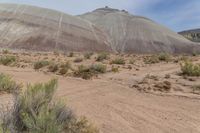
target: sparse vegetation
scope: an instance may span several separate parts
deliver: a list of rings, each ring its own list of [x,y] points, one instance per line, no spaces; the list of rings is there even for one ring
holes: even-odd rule
[[[190,62],[184,62],[184,64],[181,64],[181,70],[183,75],[190,76],[200,76],[200,65],[198,64],[194,64]]]
[[[49,82],[45,84],[42,84],[28,85],[26,91],[21,94],[17,95],[15,100],[14,101],[14,107],[6,113],[5,114],[2,124],[1,124],[3,132],[10,133],[8,132],[33,133],[59,133],[63,132],[72,133],[72,132],[77,133],[98,133],[98,130],[88,122],[86,118],[79,119],[74,115],[72,111],[61,102],[59,101],[52,101],[53,96],[55,91],[57,87],[57,80],[54,79]]]
[[[93,71],[95,73],[105,73],[106,71],[106,66],[101,64],[94,64],[90,66],[91,71]]]
[[[129,64],[135,64],[136,60],[132,58],[129,60]]]
[[[94,76],[100,73],[105,73],[106,71],[106,66],[101,64],[95,64],[90,66],[85,66],[81,65],[77,67],[79,68],[74,72],[74,76],[83,78],[84,79],[90,79]]]
[[[161,61],[166,61],[166,62],[170,61],[170,55],[166,53],[161,53],[158,55],[158,59]]]
[[[48,68],[49,72],[54,72],[58,71],[59,68],[58,64],[52,63],[51,63]]]
[[[3,49],[2,52],[4,54],[9,54],[9,50],[5,49]]]
[[[77,58],[73,61],[76,63],[79,63],[83,61],[83,59],[81,58]]]
[[[124,65],[125,64],[125,60],[122,58],[117,58],[113,60],[112,59],[111,64],[113,64]]]
[[[73,57],[74,55],[73,51],[72,53],[71,51],[68,56],[69,57]]]
[[[112,66],[111,71],[115,73],[119,72],[119,68],[118,67]]]
[[[68,72],[69,69],[71,69],[71,65],[70,62],[66,62],[66,63],[61,65],[61,67],[59,71],[59,74],[64,75]]]
[[[96,61],[100,61],[98,62],[108,59],[109,55],[108,53],[102,52],[104,53],[99,53],[97,57]]]
[[[193,86],[193,93],[200,94],[200,85],[195,85],[197,86]]]
[[[144,58],[145,65],[146,64],[152,64],[159,63],[160,62],[158,56],[154,55],[152,55],[152,56]]]
[[[5,55],[7,56],[2,56],[0,59],[0,64],[2,64],[6,66],[10,65],[16,61],[16,57],[15,56],[11,56]]]
[[[85,53],[84,56],[85,59],[90,59],[93,54],[92,52],[87,52],[89,53]]]
[[[49,62],[44,60],[40,61],[38,61],[34,63],[34,69],[36,69],[37,70],[49,65]]]
[[[14,81],[12,79],[9,75],[6,75],[2,73],[0,73],[0,91],[7,92],[7,93],[11,93],[19,90],[20,89],[20,85],[19,85]]]

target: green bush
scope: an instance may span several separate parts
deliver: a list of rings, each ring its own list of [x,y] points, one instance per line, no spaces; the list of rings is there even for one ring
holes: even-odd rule
[[[84,56],[85,59],[90,59],[93,54],[92,52],[88,52],[90,53],[85,53]]]
[[[103,52],[103,53],[98,54],[96,61],[100,61],[98,62],[108,59],[108,55],[109,57],[108,53]]]
[[[2,64],[6,66],[13,64],[12,63],[16,61],[16,57],[14,56],[2,56],[0,59],[0,64]]]
[[[194,64],[190,62],[186,62],[183,64],[181,64],[181,70],[183,75],[192,76],[200,76],[200,65],[198,64]]]
[[[72,111],[68,108],[62,102],[58,101],[57,102],[52,100],[54,94],[57,87],[57,80],[54,79],[49,82],[45,84],[42,84],[28,85],[26,91],[21,94],[16,95],[16,99],[14,101],[14,106],[11,111],[9,111],[6,115],[11,116],[9,117],[3,117],[7,119],[4,119],[2,124],[2,128],[7,130],[8,132],[27,133],[83,133],[98,133],[98,130],[91,125],[86,119],[80,119],[76,118]]]
[[[37,70],[49,65],[49,62],[47,61],[38,61],[34,63],[34,69],[36,69]]]
[[[0,73],[0,91],[2,91],[10,93],[17,91],[20,89],[20,85],[19,85],[14,81],[11,79],[11,77],[2,73]]]
[[[111,61],[112,64],[124,65],[125,64],[125,60],[122,58],[117,58]]]

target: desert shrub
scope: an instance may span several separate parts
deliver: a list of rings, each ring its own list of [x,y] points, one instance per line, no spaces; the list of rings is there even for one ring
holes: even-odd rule
[[[109,54],[104,52],[103,53],[99,53],[97,57],[96,61],[100,61],[98,62],[108,59]]]
[[[4,117],[7,119],[3,120],[3,124],[2,122],[2,128],[7,130],[8,132],[27,133],[65,133],[63,132],[70,133],[98,133],[98,130],[91,125],[86,119],[80,119],[80,121],[66,105],[59,101],[53,101],[53,96],[57,87],[57,80],[54,79],[49,82],[45,84],[42,84],[28,85],[26,90],[22,93],[17,95],[14,101],[14,106],[6,115],[10,116],[8,117]]]
[[[152,56],[144,58],[145,65],[146,64],[153,64],[161,62],[160,61],[158,57],[159,56],[153,55]]]
[[[200,85],[196,85],[192,87],[193,89],[193,93],[198,94],[200,94]]]
[[[200,76],[200,65],[198,64],[194,64],[190,62],[183,62],[185,63],[181,64],[181,70],[183,75],[192,76]]]
[[[170,55],[166,53],[161,53],[158,55],[158,59],[161,61],[166,61],[166,62],[170,61]]]
[[[74,55],[73,51],[72,53],[71,51],[68,56],[69,57],[73,57]]]
[[[16,57],[14,56],[2,56],[0,59],[0,64],[2,64],[6,66],[10,65],[11,64],[16,61]]]
[[[68,72],[69,69],[71,69],[71,65],[70,62],[66,62],[66,63],[61,65],[61,67],[59,71],[59,74],[64,75]]]
[[[91,79],[94,75],[94,74],[90,69],[90,68],[86,66],[81,65],[77,67],[79,68],[75,71],[74,72],[74,76],[83,78],[84,79]]]
[[[135,59],[131,58],[129,61],[129,64],[134,64],[136,62]]]
[[[60,55],[59,51],[55,50],[54,52],[53,50],[53,54],[56,56],[59,56]]]
[[[180,61],[184,61],[185,62],[189,61],[189,57],[187,56],[182,56],[181,58],[180,56]]]
[[[113,60],[110,62],[113,64],[115,64],[121,65],[125,64],[125,60],[122,58],[117,58]]]
[[[94,64],[90,66],[90,71],[91,71],[95,73],[105,73],[107,68],[105,65],[99,64]]]
[[[34,63],[34,69],[36,69],[37,70],[49,65],[49,62],[44,60],[40,61],[38,61]]]
[[[111,71],[115,73],[119,72],[119,68],[117,67],[112,66]]]
[[[77,67],[79,68],[75,71],[74,72],[74,76],[83,78],[84,79],[90,79],[94,76],[100,73],[105,73],[106,71],[106,66],[101,64],[94,64],[90,66],[85,66],[81,65]]]
[[[76,63],[79,63],[83,61],[83,59],[81,58],[77,58],[73,61]]]
[[[2,52],[4,54],[9,54],[9,50],[5,49],[3,49]]]
[[[87,52],[89,53],[85,53],[84,56],[85,59],[90,59],[93,54],[92,52]]]
[[[58,71],[59,67],[58,64],[52,63],[48,66],[48,70],[51,72],[55,72]]]
[[[17,91],[18,91],[18,90],[20,87],[20,85],[19,85],[14,81],[12,79],[9,75],[6,75],[2,73],[0,73],[0,91],[2,91],[10,93]]]

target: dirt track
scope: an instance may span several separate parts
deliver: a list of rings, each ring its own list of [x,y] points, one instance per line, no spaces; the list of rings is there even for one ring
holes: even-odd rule
[[[86,81],[81,79],[57,76],[59,80],[59,87],[56,96],[65,100],[68,105],[79,115],[83,115],[87,117],[99,127],[102,133],[200,133],[200,99],[199,95],[195,95],[188,93],[184,93],[183,91],[177,92],[173,91],[166,95],[161,93],[157,94],[139,92],[135,87],[129,87],[138,81],[144,78],[146,74],[156,75],[162,77],[166,74],[171,74],[172,76],[171,82],[173,82],[173,78],[177,78],[176,73],[180,69],[178,64],[169,63],[167,64],[159,64],[141,68],[139,71],[131,70],[132,71],[124,70],[117,74],[109,73],[102,75],[97,79],[90,80]],[[45,74],[41,72],[36,72],[32,69],[27,68],[25,69],[8,67],[0,66],[0,72],[11,74],[16,81],[26,83],[45,82],[56,75],[51,74]],[[198,84],[200,80],[198,79],[192,82],[185,81],[179,77],[177,81],[181,83],[183,82],[187,84]],[[0,103],[7,101],[11,98],[7,95],[0,95]]]

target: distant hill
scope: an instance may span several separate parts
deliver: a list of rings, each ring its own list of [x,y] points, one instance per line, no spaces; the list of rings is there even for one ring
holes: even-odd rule
[[[192,42],[182,36],[159,24],[148,18],[140,16],[133,15],[124,10],[113,9],[108,7],[100,8],[82,15],[76,16],[69,15],[65,13],[49,9],[32,6],[15,4],[0,4],[0,48],[7,48],[24,50],[45,51],[72,51],[83,52],[88,51],[97,52],[104,51],[109,52],[132,53],[159,53],[163,52],[172,53],[192,53],[200,51],[200,44]]]
[[[83,19],[85,19],[95,24],[96,26],[105,31],[110,39],[111,48],[115,51],[123,53],[157,53],[161,52],[174,53],[193,53],[195,50],[200,51],[200,46],[169,29],[159,24],[148,18],[141,16],[133,15],[124,10],[113,9],[108,7],[100,8],[90,12],[78,16]]]
[[[180,32],[178,33],[180,34],[187,38],[188,39],[195,42],[200,42],[200,29],[191,29],[193,30],[188,30]]]
[[[62,51],[110,51],[110,48],[107,39],[106,35],[100,29],[95,26],[90,22],[80,19],[74,16],[69,15],[65,13],[49,9],[32,6],[25,5],[11,4],[0,4],[0,48],[4,48],[19,49],[39,51],[53,51],[57,50]]]

